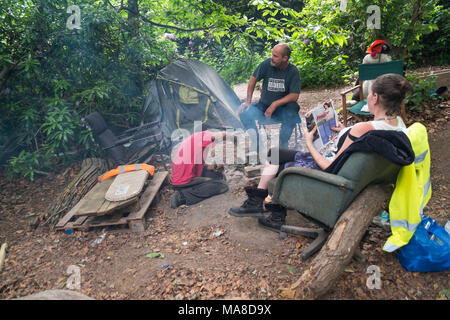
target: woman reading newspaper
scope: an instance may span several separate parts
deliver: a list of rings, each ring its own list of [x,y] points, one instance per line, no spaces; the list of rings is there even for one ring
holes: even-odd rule
[[[334,156],[325,158],[315,147],[313,141],[317,127],[310,131],[304,130],[306,145],[309,152],[304,152],[293,150],[273,148],[268,152],[268,160],[265,165],[258,185],[249,186],[245,188],[248,198],[241,207],[231,208],[228,213],[237,217],[259,217],[258,221],[263,226],[278,231],[285,222],[286,214],[286,209],[280,205],[267,203],[264,207],[272,213],[266,218],[263,214],[263,203],[268,194],[268,187],[269,181],[276,177],[281,170],[292,165],[324,170],[357,139],[371,130],[395,130],[406,127],[403,121],[399,115],[401,111],[401,103],[407,91],[413,90],[409,82],[402,76],[395,74],[385,74],[376,79],[369,90],[367,101],[370,112],[375,118],[371,121],[358,123],[351,127],[345,128],[340,124],[332,130],[339,132],[338,148]]]

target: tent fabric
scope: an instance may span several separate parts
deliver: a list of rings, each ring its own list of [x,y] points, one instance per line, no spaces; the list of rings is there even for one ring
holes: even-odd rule
[[[194,121],[202,121],[202,130],[213,129],[223,130],[228,128],[243,129],[243,126],[237,114],[237,110],[241,102],[230,86],[225,81],[213,68],[201,62],[190,59],[180,58],[160,71],[155,80],[150,83],[148,90],[148,95],[143,108],[144,123],[157,120],[161,121],[164,136],[170,139],[173,131],[177,129],[185,129],[192,133],[199,128],[194,128]]]

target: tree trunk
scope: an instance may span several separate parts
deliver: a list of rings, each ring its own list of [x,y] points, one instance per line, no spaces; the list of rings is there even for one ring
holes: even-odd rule
[[[53,227],[59,220],[65,214],[77,203],[81,200],[81,199],[97,182],[98,176],[104,173],[108,168],[107,163],[105,160],[97,158],[88,158],[83,161],[81,170],[79,173],[74,179],[56,199],[51,203],[47,210],[43,215],[42,220],[44,225],[49,225]],[[38,220],[37,224],[39,224]]]
[[[310,267],[305,271],[297,282],[293,284],[289,290],[293,290],[293,297],[300,299],[317,299],[324,295],[333,285],[343,272],[345,267],[351,260],[363,236],[374,216],[384,208],[388,199],[392,193],[392,187],[384,185],[373,185],[368,187],[359,195],[342,215],[337,222],[333,230],[324,246],[311,263]]]
[[[130,29],[130,34],[134,37],[138,36],[139,32],[139,11],[138,0],[129,0],[128,3],[128,25]]]
[[[416,33],[416,24],[422,21],[422,0],[417,0],[414,5],[410,23],[409,28],[409,30],[407,30],[407,33],[414,34]],[[406,60],[406,58],[409,52],[409,48],[405,47],[403,52],[402,59],[402,60]]]
[[[12,64],[10,65],[4,66],[2,70],[0,72],[0,91],[3,87],[3,86],[6,82],[8,78],[9,74],[16,66],[16,64]]]

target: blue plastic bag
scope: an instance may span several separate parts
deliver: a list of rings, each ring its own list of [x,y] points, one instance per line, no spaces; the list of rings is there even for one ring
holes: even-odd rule
[[[425,216],[417,228],[413,236],[408,244],[399,249],[399,252],[396,256],[404,268],[409,271],[419,272],[445,271],[450,269],[450,236],[445,229],[429,217]]]

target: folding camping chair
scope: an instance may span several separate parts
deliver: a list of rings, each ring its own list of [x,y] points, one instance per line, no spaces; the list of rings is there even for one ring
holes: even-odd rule
[[[163,150],[165,147],[161,126],[159,121],[150,122],[134,128],[129,129],[117,136],[109,129],[100,113],[95,112],[86,116],[86,120],[93,133],[95,139],[104,151],[106,151],[115,164],[122,164],[142,162],[149,154],[159,150]]]
[[[345,91],[341,93],[343,110],[343,115],[344,125],[347,126],[347,115],[348,111],[354,114],[358,119],[360,115],[361,116],[368,116],[371,114],[360,110],[368,103],[366,99],[362,100],[355,105],[350,108],[347,108],[346,101],[346,94],[358,88],[360,92],[360,99],[364,98],[363,97],[363,82],[369,80],[373,80],[379,76],[384,74],[391,73],[398,74],[404,76],[403,65],[403,60],[395,60],[390,62],[375,64],[358,64],[359,78],[359,85]],[[402,101],[401,110],[401,115],[404,120],[406,119],[405,105]]]

